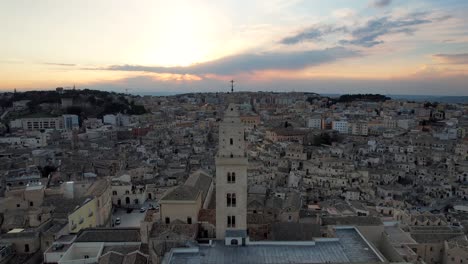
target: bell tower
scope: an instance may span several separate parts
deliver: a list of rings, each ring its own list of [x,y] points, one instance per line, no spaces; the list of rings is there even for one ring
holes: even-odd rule
[[[227,232],[234,232],[246,234],[247,226],[247,171],[248,161],[245,149],[244,134],[244,128],[240,119],[239,106],[230,103],[224,114],[224,118],[219,127],[219,149],[216,158],[216,239],[224,239]]]

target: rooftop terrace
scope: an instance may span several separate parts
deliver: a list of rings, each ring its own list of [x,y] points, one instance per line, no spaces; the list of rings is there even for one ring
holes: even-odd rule
[[[258,242],[251,242],[246,246],[227,246],[221,241],[214,241],[212,246],[200,246],[196,248],[185,248],[172,250],[166,257],[164,263],[169,264],[196,264],[205,263],[209,264],[222,263],[255,263],[259,264],[288,263],[376,263],[383,262],[381,257],[374,251],[368,243],[358,232],[355,228],[350,227],[348,228],[337,228],[335,233],[338,237],[330,239],[318,239],[311,241],[291,242],[278,241]]]

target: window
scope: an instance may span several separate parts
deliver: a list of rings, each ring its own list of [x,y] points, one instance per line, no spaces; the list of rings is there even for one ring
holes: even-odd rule
[[[235,227],[235,216],[227,216],[227,227]]]
[[[232,207],[236,207],[236,194],[234,193],[232,193],[231,197]]]
[[[128,189],[127,191],[126,189],[125,194],[129,194],[130,193]]]
[[[89,255],[84,255],[84,259],[89,259]]]
[[[226,197],[227,207],[236,207],[236,194],[234,193],[228,193],[227,195],[226,193]]]
[[[165,223],[168,224],[170,223],[170,218],[168,217],[165,218]]]
[[[192,224],[192,220],[191,217],[187,217],[187,224]]]
[[[235,175],[236,177],[235,172],[230,173],[229,171],[227,174],[227,182],[230,183],[235,183],[235,179],[236,181],[235,177]]]
[[[30,206],[34,206],[34,204],[31,200],[29,203]]]
[[[230,138],[230,145],[233,145],[233,138]]]
[[[25,244],[24,247],[24,252],[29,252],[30,248],[29,250],[29,244]]]
[[[17,204],[16,207],[20,207],[20,204]]]
[[[117,191],[113,191],[112,193],[113,195],[117,195]]]

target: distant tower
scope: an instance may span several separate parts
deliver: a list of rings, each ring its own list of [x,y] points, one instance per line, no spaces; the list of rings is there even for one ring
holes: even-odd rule
[[[220,123],[219,132],[219,149],[216,158],[216,239],[223,239],[230,237],[229,232],[236,231],[241,231],[246,234],[247,226],[247,172],[248,160],[246,156],[244,138],[244,128],[240,120],[239,107],[235,104],[230,103],[224,114],[224,120]]]
[[[231,85],[231,93],[235,92],[234,91],[234,80],[232,80],[230,81]]]

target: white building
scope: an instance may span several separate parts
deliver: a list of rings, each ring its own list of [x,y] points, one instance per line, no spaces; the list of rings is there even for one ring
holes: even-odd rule
[[[42,117],[38,118],[24,118],[11,121],[10,124],[11,128],[20,128],[24,130],[32,131],[44,129],[54,129],[58,130],[63,129],[63,118],[61,117]]]
[[[336,121],[332,121],[332,129],[337,131],[342,134],[347,134],[348,132],[348,121],[344,120]]]
[[[29,131],[35,131],[48,129],[59,130],[64,130],[62,129],[71,130],[79,127],[78,116],[76,115],[62,115],[64,116],[52,117],[23,118],[10,121],[10,127],[13,129],[21,129]]]
[[[309,128],[313,128],[322,129],[322,120],[321,116],[312,116],[314,117],[309,118],[307,123],[307,127]]]
[[[69,130],[71,130],[79,128],[79,119],[77,115],[63,115],[64,122],[63,120],[64,125],[64,129]]]
[[[118,113],[118,114],[115,115],[113,114],[104,115],[103,118],[103,123],[106,124],[117,126],[127,126],[130,124],[130,120],[129,116]]]
[[[40,134],[35,136],[23,137],[0,137],[0,143],[8,144],[12,146],[25,147],[34,148],[47,146],[47,135],[42,133]]]

